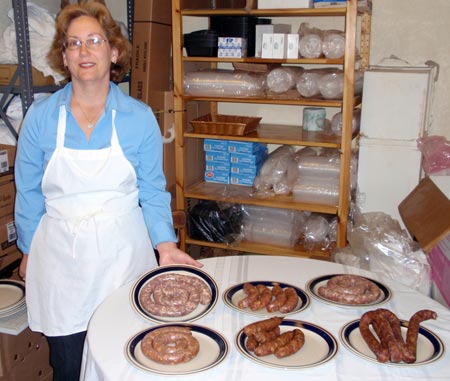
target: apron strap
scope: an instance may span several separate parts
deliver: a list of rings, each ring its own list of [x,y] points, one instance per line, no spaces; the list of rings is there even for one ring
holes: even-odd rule
[[[61,105],[59,109],[58,123],[57,134],[56,148],[60,148],[64,147],[64,142],[66,127],[66,110],[65,105]]]

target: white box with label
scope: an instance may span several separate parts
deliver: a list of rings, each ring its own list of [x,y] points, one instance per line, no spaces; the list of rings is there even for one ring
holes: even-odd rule
[[[257,9],[276,9],[297,8],[313,8],[314,3],[313,0],[258,0],[257,5]]]
[[[262,37],[264,33],[287,33],[285,34],[291,33],[291,24],[256,24],[255,27],[255,57],[262,57]]]

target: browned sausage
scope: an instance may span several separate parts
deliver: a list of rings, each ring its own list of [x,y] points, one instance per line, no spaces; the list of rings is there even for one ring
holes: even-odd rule
[[[297,293],[294,288],[290,287],[286,287],[284,291],[286,295],[287,299],[285,303],[278,310],[282,313],[287,313],[292,311],[297,306],[299,298]]]
[[[278,347],[281,347],[287,345],[292,339],[294,335],[294,331],[288,331],[283,333],[279,336],[273,340],[271,340],[259,345],[255,349],[254,351],[255,355],[260,356],[265,356],[271,354],[273,354]]]
[[[409,320],[406,341],[406,346],[405,357],[404,361],[408,363],[412,363],[416,361],[417,343],[418,335],[420,324],[423,321],[437,318],[437,314],[435,311],[427,310],[420,310],[415,313]]]
[[[256,332],[273,330],[275,328],[280,325],[283,319],[282,317],[274,317],[267,319],[253,323],[250,324],[244,327],[244,333],[248,336],[254,335]]]
[[[303,332],[299,329],[294,329],[296,330],[292,331],[294,333],[292,338],[286,345],[278,347],[275,351],[274,353],[277,358],[283,358],[291,355],[299,351],[303,346],[305,342],[305,337]]]
[[[376,321],[377,311],[373,310],[374,311],[369,311],[363,314],[360,320],[359,327],[361,335],[364,340],[367,344],[370,349],[375,355],[378,361],[384,363],[389,360],[389,352],[388,348],[381,343],[381,340],[379,340],[375,337],[370,329],[370,325],[371,325]]]
[[[286,293],[284,291],[279,285],[275,285],[272,289],[272,294],[274,297],[273,301],[266,306],[267,311],[270,312],[274,312],[279,310],[281,306],[282,306],[286,303],[287,299]]]

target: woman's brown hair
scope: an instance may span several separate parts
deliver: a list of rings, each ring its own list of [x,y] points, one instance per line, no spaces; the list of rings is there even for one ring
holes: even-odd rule
[[[110,75],[110,79],[115,82],[119,82],[130,69],[131,49],[131,44],[123,35],[120,27],[112,17],[108,9],[101,3],[94,1],[87,1],[83,3],[67,5],[61,10],[56,19],[56,27],[55,36],[50,50],[47,56],[48,62],[52,68],[69,78],[70,73],[64,64],[62,53],[65,49],[64,45],[67,37],[67,31],[72,21],[77,18],[83,16],[91,17],[97,20],[104,31],[111,47],[117,49],[118,55],[116,63],[111,63]]]

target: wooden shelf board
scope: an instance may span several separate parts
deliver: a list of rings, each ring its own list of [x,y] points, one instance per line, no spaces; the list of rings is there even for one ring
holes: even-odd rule
[[[187,9],[181,10],[181,16],[218,16],[222,15],[231,16],[262,16],[297,17],[324,16],[322,17],[346,16],[346,7],[340,7],[338,8],[319,8],[275,9],[253,9],[249,10],[245,9],[191,9]]]
[[[271,144],[283,144],[305,146],[326,147],[339,149],[341,145],[341,136],[321,132],[309,131],[304,131],[301,126],[270,124],[261,124],[256,131],[250,132],[249,134],[241,136],[227,135],[205,134],[194,133],[193,131],[183,133],[185,137],[198,138],[206,138],[222,140],[235,140],[251,142],[259,142]]]
[[[306,211],[330,214],[337,214],[338,206],[333,206],[318,204],[302,203],[296,200],[292,196],[286,195],[263,196],[255,195],[253,187],[247,186],[224,184],[215,183],[203,181],[186,188],[184,194],[184,198],[218,201],[224,201],[232,203],[243,204],[256,205],[268,207]]]
[[[265,64],[270,63],[274,63],[303,64],[315,64],[338,65],[343,65],[344,61],[343,59],[330,59],[322,58],[310,59],[306,58],[292,59],[276,59],[260,58],[250,57],[238,58],[208,57],[204,57],[184,56],[182,61],[193,62],[221,62],[254,63]]]
[[[187,238],[185,243],[193,245],[217,248],[228,250],[240,251],[249,253],[253,253],[265,255],[284,256],[288,256],[310,258],[326,260],[330,261],[331,254],[331,250],[306,250],[300,246],[292,247],[294,248],[268,245],[249,242],[241,242],[238,244],[226,244],[209,242]]]
[[[303,98],[290,92],[289,95],[268,95],[264,97],[216,97],[200,96],[184,95],[184,101],[204,101],[217,102],[240,103],[265,104],[280,105],[314,106],[323,107],[342,107],[342,100],[329,100],[310,98]],[[359,104],[357,98],[355,100],[355,105]]]

